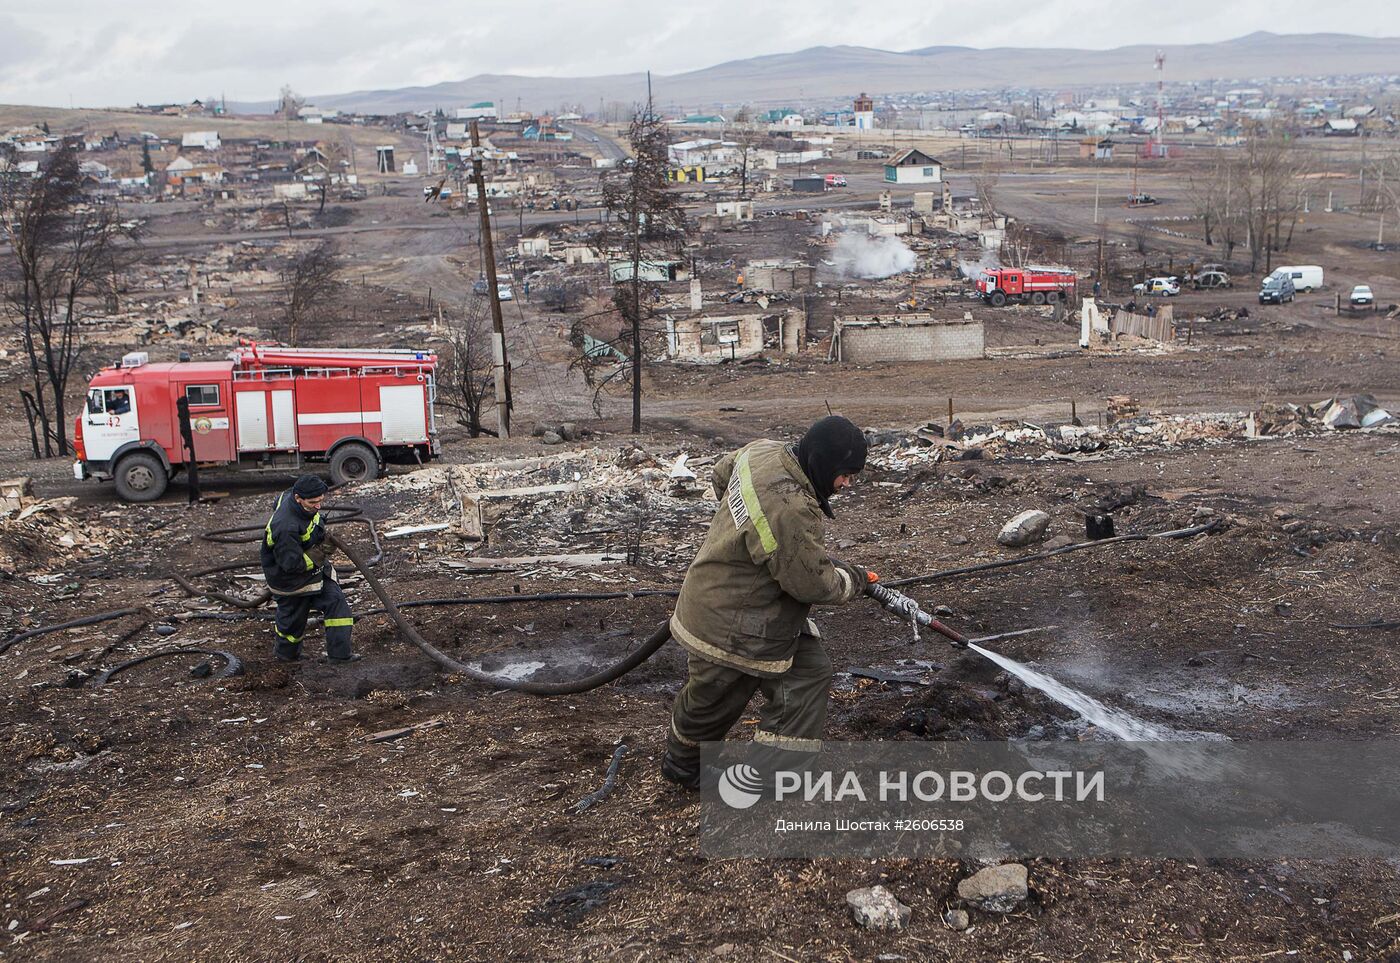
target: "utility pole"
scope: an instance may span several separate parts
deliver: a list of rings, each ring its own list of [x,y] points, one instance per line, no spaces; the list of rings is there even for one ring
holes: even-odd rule
[[[499,439],[507,439],[510,435],[511,396],[503,326],[503,318],[499,294],[488,200],[486,194],[478,121],[473,119],[470,124],[473,178],[476,189],[479,212],[482,253],[492,312],[493,332],[493,363]]]

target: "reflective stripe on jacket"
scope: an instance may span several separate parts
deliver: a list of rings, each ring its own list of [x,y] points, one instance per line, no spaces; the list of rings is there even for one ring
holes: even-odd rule
[[[323,569],[318,567],[307,552],[325,539],[325,528],[319,512],[313,515],[306,513],[289,490],[279,494],[260,545],[260,559],[268,588],[277,595],[312,594],[322,589]]]
[[[699,552],[687,572],[671,623],[672,634],[687,650],[704,659],[760,676],[776,676],[788,671],[812,604],[845,604],[864,590],[856,569],[828,558],[824,545],[824,525],[816,493],[789,447],[777,441],[756,441],[719,461],[714,468],[714,490],[721,503]]]

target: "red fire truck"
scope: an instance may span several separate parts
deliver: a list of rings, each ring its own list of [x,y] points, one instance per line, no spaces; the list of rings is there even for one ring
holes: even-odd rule
[[[153,501],[163,494],[171,477],[191,460],[181,439],[177,400],[187,398],[195,460],[199,467],[289,472],[301,470],[309,463],[327,463],[333,483],[377,478],[383,463],[419,463],[441,454],[434,413],[436,355],[420,351],[292,348],[245,342],[224,361],[150,363],[146,352],[134,352],[92,377],[83,413],[76,418],[75,478],[113,479],[118,495],[129,501]]]
[[[1024,268],[1001,268],[985,270],[976,282],[976,287],[984,300],[994,306],[1000,307],[1009,302],[1039,304],[1072,298],[1075,292],[1076,276],[1072,270],[1062,268],[1029,266]]]

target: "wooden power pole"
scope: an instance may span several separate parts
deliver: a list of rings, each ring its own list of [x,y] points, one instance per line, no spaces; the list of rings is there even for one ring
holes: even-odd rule
[[[500,301],[488,202],[485,187],[478,121],[473,119],[470,124],[473,178],[476,189],[482,244],[482,253],[492,312],[493,334],[492,342],[496,405],[499,437],[504,440],[510,436],[511,395],[503,325],[503,315]]]

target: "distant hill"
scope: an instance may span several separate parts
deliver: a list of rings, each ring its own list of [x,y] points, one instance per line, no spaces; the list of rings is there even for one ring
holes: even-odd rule
[[[1166,53],[1166,77],[1171,81],[1400,72],[1400,38],[1372,38],[1342,34],[1283,35],[1260,32],[1224,42],[1169,46],[1137,45],[1104,50],[935,46],[902,52],[851,46],[826,46],[732,61],[676,75],[653,74],[653,90],[659,105],[697,109],[728,104],[779,105],[847,97],[861,91],[878,94],[1019,87],[1054,87],[1154,81],[1153,60],[1158,48]],[[633,73],[581,78],[533,77],[489,74],[428,86],[315,95],[308,100],[317,106],[354,111],[390,113],[460,105],[491,99],[504,109],[553,110],[563,104],[634,103],[646,99],[645,74]],[[271,104],[239,106],[249,110],[271,110]]]

